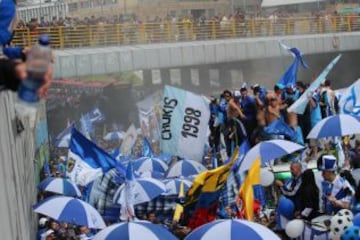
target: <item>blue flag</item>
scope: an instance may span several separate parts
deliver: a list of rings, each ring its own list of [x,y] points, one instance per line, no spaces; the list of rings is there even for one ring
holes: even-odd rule
[[[295,130],[293,129],[281,119],[278,119],[269,124],[268,126],[264,127],[264,132],[269,135],[282,135],[294,142],[296,142],[297,138],[297,134]]]
[[[295,85],[297,81],[297,76],[299,63],[301,63],[302,67],[307,70],[308,66],[302,57],[302,55],[299,49],[295,48],[291,48],[280,42],[279,44],[286,50],[294,57],[294,59],[292,63],[278,82],[279,83],[285,86],[295,86]]]
[[[67,176],[69,176],[73,182],[84,186],[92,181],[102,174],[113,168],[117,166],[117,161],[102,149],[97,146],[92,142],[86,138],[79,132],[73,127],[69,148],[67,168]],[[125,167],[121,166],[123,170],[121,174],[125,175]]]
[[[120,146],[116,148],[109,154],[114,158],[114,159],[119,160],[122,155],[121,152],[121,148]]]
[[[304,114],[307,104],[309,100],[309,95],[311,96],[326,79],[327,76],[332,69],[337,63],[340,59],[341,58],[341,54],[338,55],[338,56],[333,59],[321,73],[317,78],[305,91],[299,98],[299,99],[290,106],[287,110],[289,112],[293,112],[299,114]]]

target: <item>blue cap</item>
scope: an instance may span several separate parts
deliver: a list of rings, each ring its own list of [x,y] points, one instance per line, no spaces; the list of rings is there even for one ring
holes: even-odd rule
[[[43,46],[48,46],[50,43],[50,39],[49,35],[45,34],[44,34],[40,36],[38,40],[39,44]]]
[[[280,83],[278,83],[274,86],[276,86],[281,90],[282,90],[286,87],[282,84]]]
[[[335,156],[331,155],[323,155],[322,158],[321,163],[320,170],[325,171],[335,171],[337,168],[336,162],[337,160]]]

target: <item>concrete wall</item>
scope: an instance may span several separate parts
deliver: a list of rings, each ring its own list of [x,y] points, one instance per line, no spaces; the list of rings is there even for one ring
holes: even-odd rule
[[[31,207],[36,201],[36,196],[37,192],[35,187],[34,164],[35,151],[36,147],[34,134],[33,130],[29,129],[27,120],[23,119],[25,129],[19,134],[17,134],[15,122],[14,93],[2,91],[0,94],[0,162],[1,165],[0,170],[0,206],[1,220],[0,229],[1,239],[8,240],[31,240],[35,239],[36,227],[36,216],[32,211]]]
[[[352,33],[340,33],[336,36],[332,34],[302,35],[275,37],[244,38],[224,40],[184,42],[112,47],[67,49],[54,51],[56,58],[54,69],[56,78],[64,78],[103,74],[107,74],[130,71],[179,67],[187,67],[197,65],[219,64],[223,63],[281,57],[285,56],[284,52],[280,51],[278,41],[281,40],[288,45],[298,47],[304,54],[331,53],[358,50],[360,46],[360,32]]]

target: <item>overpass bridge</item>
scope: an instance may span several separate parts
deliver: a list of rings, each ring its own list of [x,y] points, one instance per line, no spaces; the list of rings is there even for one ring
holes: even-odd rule
[[[198,65],[217,64],[231,62],[271,58],[284,56],[284,54],[279,48],[278,40],[280,40],[290,46],[295,46],[302,50],[304,55],[308,54],[351,51],[360,49],[360,32],[353,32],[351,33],[324,34],[266,37],[231,39],[204,41],[183,42],[177,43],[164,43],[141,45],[87,48],[56,50],[55,74],[55,78],[64,78],[113,73],[142,70],[185,67],[193,67]]]
[[[212,20],[204,23],[197,23],[189,21],[177,23],[169,22],[149,23],[102,24],[82,26],[39,28],[35,34],[27,29],[20,29],[16,32],[15,44],[21,45],[34,42],[39,34],[44,33],[50,34],[56,58],[54,69],[56,78],[65,78],[143,70],[182,68],[192,68],[200,66],[280,57],[285,55],[279,48],[278,41],[280,40],[290,46],[295,46],[302,50],[304,55],[322,53],[344,52],[358,50],[360,46],[360,17],[348,16],[316,18],[257,19],[229,20],[225,22]]]

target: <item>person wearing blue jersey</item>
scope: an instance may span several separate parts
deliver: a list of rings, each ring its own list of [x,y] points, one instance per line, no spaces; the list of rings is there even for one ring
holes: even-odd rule
[[[310,129],[312,129],[316,124],[322,120],[322,117],[320,105],[319,100],[320,96],[317,92],[315,93],[309,93],[308,96],[309,102],[308,106],[310,118]],[[317,156],[318,150],[319,141],[316,139],[310,139],[309,142],[309,144],[311,148],[312,156]]]
[[[322,172],[323,180],[321,184],[322,192],[322,197],[323,203],[322,210],[325,214],[332,215],[336,214],[339,210],[344,209],[350,209],[352,199],[355,193],[354,189],[347,180],[336,174],[337,166],[337,160],[335,156],[331,155],[321,155],[318,160],[318,167]]]
[[[243,119],[244,125],[248,136],[250,136],[253,132],[257,125],[256,118],[256,106],[255,99],[252,97],[248,95],[248,91],[246,87],[242,87],[240,90],[241,95],[240,102],[240,106],[245,116],[245,119]]]

